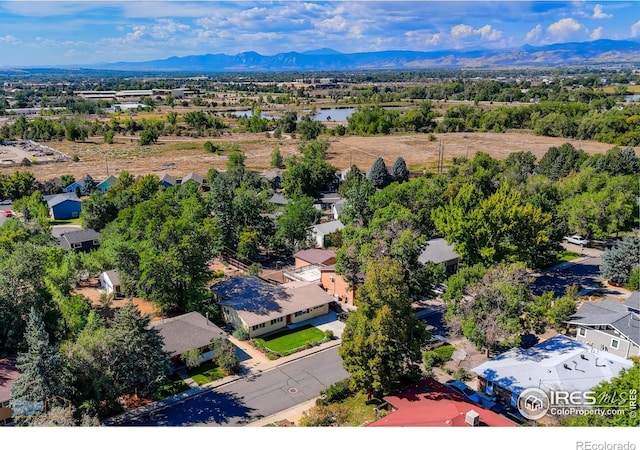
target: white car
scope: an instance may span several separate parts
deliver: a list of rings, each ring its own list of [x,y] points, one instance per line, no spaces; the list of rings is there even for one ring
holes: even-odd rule
[[[566,236],[562,239],[568,243],[571,243],[577,245],[585,246],[587,245],[589,241],[581,236],[579,235],[572,235],[570,236]]]

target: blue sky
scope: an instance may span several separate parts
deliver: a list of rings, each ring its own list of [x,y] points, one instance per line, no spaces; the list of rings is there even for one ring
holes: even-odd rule
[[[151,1],[34,1],[30,0],[10,1],[0,0],[0,66],[64,65],[124,61],[141,61],[178,56],[218,53],[234,54],[246,51],[254,51],[267,55],[291,51],[304,51],[326,47],[345,53],[385,50],[414,50],[425,51],[472,48],[513,48],[526,44],[537,45],[598,39],[640,39],[640,4],[637,0],[619,1],[600,0],[554,1],[343,1],[320,2],[310,1],[206,1],[184,2],[159,0]]]

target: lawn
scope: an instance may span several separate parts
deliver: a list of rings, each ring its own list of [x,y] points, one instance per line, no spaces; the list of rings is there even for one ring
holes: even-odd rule
[[[188,372],[191,377],[197,384],[201,386],[208,383],[225,377],[226,373],[216,365],[210,361],[207,361],[196,368],[190,369],[189,368]]]
[[[81,219],[79,218],[73,218],[75,219],[57,220],[50,220],[50,224],[51,226],[60,225],[81,225]]]
[[[187,390],[189,389],[189,386],[178,376],[174,374],[168,377],[168,382],[160,388],[157,395],[157,399],[163,399]]]
[[[324,332],[317,328],[311,325],[305,325],[305,326],[291,330],[284,331],[263,339],[259,338],[255,340],[270,350],[281,355],[285,355],[293,350],[305,347],[308,343],[312,343],[322,341],[325,337]]]
[[[577,253],[565,250],[565,251],[560,252],[557,256],[555,260],[544,267],[546,269],[550,268],[562,263],[571,261],[581,256]]]

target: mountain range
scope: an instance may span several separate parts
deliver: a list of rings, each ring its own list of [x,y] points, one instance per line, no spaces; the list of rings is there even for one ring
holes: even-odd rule
[[[289,52],[268,56],[253,52],[245,52],[234,55],[220,54],[210,54],[179,57],[175,56],[165,59],[140,62],[122,62],[98,64],[84,67],[90,69],[136,71],[199,72],[259,72],[315,71],[374,70],[386,69],[395,70],[411,70],[437,68],[488,68],[566,66],[640,63],[640,41],[626,40],[603,40],[582,42],[562,43],[538,47],[529,45],[514,49],[441,50],[428,52],[396,50],[344,54],[332,49],[325,48],[304,52]]]

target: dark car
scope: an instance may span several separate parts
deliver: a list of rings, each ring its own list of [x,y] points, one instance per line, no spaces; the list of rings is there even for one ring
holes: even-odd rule
[[[495,401],[494,401],[486,395],[482,393],[477,392],[469,387],[464,382],[457,380],[450,380],[445,383],[445,386],[454,392],[462,396],[468,400],[476,404],[484,407],[489,409],[495,405]]]
[[[496,413],[504,416],[514,422],[520,425],[524,425],[529,424],[530,421],[520,414],[518,410],[511,406],[506,405],[502,403],[497,403],[489,409]]]

